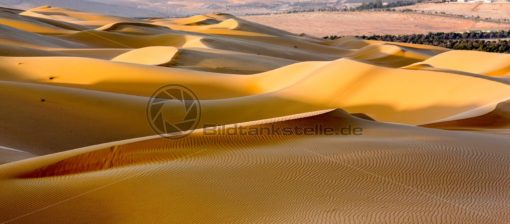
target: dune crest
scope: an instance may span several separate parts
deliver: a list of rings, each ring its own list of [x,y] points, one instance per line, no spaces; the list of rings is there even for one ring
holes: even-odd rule
[[[462,51],[456,50],[454,51],[449,51],[435,56],[411,66],[427,65],[435,68],[466,72],[483,75],[504,78],[510,78],[510,55],[475,51]]]
[[[123,62],[139,64],[148,65],[153,65],[155,66],[167,64],[171,62],[173,57],[178,53],[178,49],[174,47],[159,47],[153,46],[155,47],[147,47],[134,50],[127,52],[116,57],[112,59],[112,61],[119,62]]]
[[[493,110],[488,113],[484,114],[480,116],[472,117],[464,119],[457,119],[452,121],[440,122],[426,125],[427,127],[438,128],[450,129],[457,130],[475,130],[488,131],[499,132],[504,131],[508,132],[510,129],[510,101],[506,101],[498,104]]]

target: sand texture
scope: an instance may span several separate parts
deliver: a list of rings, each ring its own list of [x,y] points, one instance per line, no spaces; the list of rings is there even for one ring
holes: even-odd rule
[[[294,34],[225,14],[200,15],[176,19],[136,19],[96,14],[46,6],[21,12],[0,10],[0,223],[506,223],[510,222],[510,60],[509,55],[466,51],[456,51],[430,46],[363,40],[347,37],[332,41]],[[200,119],[196,120],[196,129],[188,136],[177,139],[161,138],[149,122],[151,96],[161,87],[170,84],[185,86],[200,101]],[[233,129],[304,128],[329,127],[337,134],[311,133],[205,134],[211,124]],[[177,113],[183,108],[181,103],[164,104],[164,110]]]

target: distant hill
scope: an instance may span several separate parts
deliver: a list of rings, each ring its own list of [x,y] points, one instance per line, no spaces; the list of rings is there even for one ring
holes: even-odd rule
[[[169,15],[167,15],[158,10],[154,10],[135,7],[131,6],[128,4],[115,4],[84,0],[0,0],[0,6],[5,7],[15,8],[22,9],[28,9],[36,7],[43,5],[49,5],[80,10],[96,12],[100,13],[120,16],[137,17],[165,16]],[[103,2],[109,2],[108,0]]]
[[[179,16],[183,16],[202,13],[221,12],[226,12],[238,15],[253,13],[270,13],[288,11],[297,11],[330,8],[340,8],[346,4],[353,3],[369,2],[373,0],[267,0],[171,0],[153,0],[149,1],[143,0],[110,0],[106,1],[102,0],[0,0],[0,6],[22,8],[31,8],[43,5],[50,5],[60,7],[124,16],[137,17]],[[395,0],[387,0],[391,2]]]

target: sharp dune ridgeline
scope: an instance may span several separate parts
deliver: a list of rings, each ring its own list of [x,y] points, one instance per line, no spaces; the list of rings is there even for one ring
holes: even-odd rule
[[[0,223],[385,223],[510,223],[510,84],[510,56],[503,54],[451,50],[430,46],[363,40],[351,37],[329,40],[294,34],[244,20],[228,14],[211,14],[172,19],[140,19],[103,15],[48,6],[23,11],[0,8]],[[195,94],[200,103],[200,116],[196,129],[189,136],[177,139],[161,138],[148,121],[148,105],[157,89],[170,84],[184,86]],[[329,127],[342,135],[258,133],[254,135],[232,134],[206,135],[209,124],[236,129],[303,128]],[[183,105],[169,103],[164,110],[177,112]]]

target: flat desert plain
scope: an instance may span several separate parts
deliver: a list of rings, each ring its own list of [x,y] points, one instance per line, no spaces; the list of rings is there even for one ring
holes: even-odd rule
[[[446,14],[454,15],[473,16],[478,16],[481,18],[504,19],[510,19],[510,3],[489,3],[491,4],[483,3],[440,3],[442,4],[434,3],[423,3],[410,6],[401,7],[397,8],[398,10],[409,9],[418,11],[422,11],[432,13],[436,12],[440,13],[443,12]]]
[[[450,17],[410,13],[392,12],[371,12],[366,11],[362,12],[318,12],[268,15],[246,16],[242,17],[243,19],[300,34],[303,33],[318,37],[322,37],[331,35],[346,36],[362,35],[385,34],[408,34],[438,32],[463,32],[471,30],[503,30],[510,29],[510,24],[505,24]]]
[[[454,51],[437,47],[342,38],[334,41],[294,34],[225,14],[209,14],[177,19],[138,19],[110,16],[46,6],[20,12],[6,9],[0,10],[0,223],[387,223],[508,223],[510,219],[510,109],[510,55],[468,51]],[[177,134],[191,122],[196,125],[187,136],[157,135],[161,127],[168,134]]]

